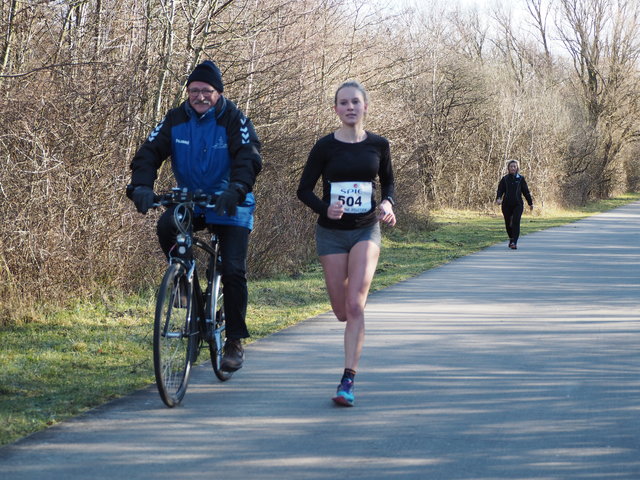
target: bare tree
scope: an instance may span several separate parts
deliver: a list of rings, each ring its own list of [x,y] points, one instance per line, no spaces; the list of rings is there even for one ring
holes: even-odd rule
[[[552,63],[552,57],[550,43],[550,39],[548,19],[551,12],[551,7],[549,3],[544,0],[526,0],[526,8],[530,15],[530,23],[538,34],[537,37],[539,40],[543,50],[544,57],[549,67]]]
[[[628,142],[637,139],[639,131],[637,123],[632,113],[638,110],[637,94],[638,88],[637,63],[640,56],[640,7],[637,2],[626,0],[560,0],[560,8],[557,22],[561,40],[572,60],[577,84],[580,88],[580,99],[583,109],[586,128],[597,141],[598,147],[594,149],[587,168],[580,175],[583,201],[591,197],[608,196],[617,180],[611,174],[616,171],[615,165],[621,151]],[[575,177],[570,180],[575,184]]]
[[[338,126],[332,107],[335,88],[350,77],[362,81],[372,94],[366,128],[390,138],[398,185],[398,212],[408,225],[424,224],[432,207],[483,208],[492,194],[506,157],[520,157],[538,201],[582,201],[590,196],[606,195],[617,185],[637,186],[640,166],[635,158],[637,149],[640,88],[638,71],[638,5],[630,0],[559,0],[555,26],[568,54],[558,55],[550,45],[554,35],[547,20],[551,3],[541,0],[525,0],[530,15],[528,29],[517,27],[507,13],[492,20],[436,2],[421,10],[409,8],[390,10],[384,0],[93,0],[29,1],[3,0],[0,6],[0,214],[5,220],[0,227],[0,314],[23,315],[26,305],[67,301],[116,289],[136,290],[155,283],[164,263],[153,231],[159,211],[139,216],[124,194],[132,155],[166,110],[184,102],[184,81],[194,65],[207,58],[215,60],[223,71],[226,95],[250,115],[263,143],[264,168],[256,185],[258,206],[249,260],[251,275],[295,273],[314,255],[309,240],[315,219],[294,196],[299,176],[312,143]],[[173,185],[167,161],[156,186],[160,189]],[[563,179],[581,187],[563,190]]]
[[[482,64],[485,54],[485,50],[488,39],[488,34],[489,24],[483,18],[477,10],[466,13],[459,10],[454,10],[450,16],[450,20],[455,30],[456,34],[453,38],[456,44],[453,48],[460,51],[472,61],[478,61]]]
[[[5,24],[4,44],[2,48],[2,52],[0,56],[0,74],[4,73],[8,64],[15,36],[15,32],[17,8],[17,0],[12,0],[5,6],[3,2],[2,18],[5,19],[3,23]]]

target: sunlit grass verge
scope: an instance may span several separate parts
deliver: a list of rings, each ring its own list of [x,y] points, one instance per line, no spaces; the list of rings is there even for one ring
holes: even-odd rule
[[[110,400],[130,393],[153,382],[153,372],[151,352],[154,292],[148,291],[134,297],[111,296],[92,303],[80,302],[75,309],[48,313],[41,311],[37,321],[3,329],[0,334],[0,445],[7,444]],[[383,248],[372,290],[378,290],[506,239],[502,217],[497,209],[491,214],[468,211],[451,211],[431,212],[429,228],[419,228],[415,225],[426,225],[423,219],[401,219],[397,228],[384,228]],[[297,275],[250,282],[248,321],[253,341],[313,316],[329,310],[321,269],[317,264],[313,264]],[[522,235],[568,223],[640,199],[640,194],[626,196],[591,204],[579,210],[548,210],[524,214],[522,222]]]
[[[126,394],[149,383],[151,367],[149,352],[152,336],[149,300],[136,298],[120,303],[105,302],[93,305],[82,304],[73,310],[42,315],[42,320],[13,327],[4,327],[0,335],[0,443],[4,444],[63,420],[104,402]]]

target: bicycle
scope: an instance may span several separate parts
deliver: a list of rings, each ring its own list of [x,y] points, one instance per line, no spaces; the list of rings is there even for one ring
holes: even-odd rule
[[[171,192],[157,196],[155,206],[174,207],[174,218],[179,230],[175,247],[177,255],[169,254],[169,264],[157,293],[154,323],[153,354],[156,383],[161,398],[168,407],[174,407],[181,402],[187,390],[191,369],[204,345],[208,344],[213,370],[219,381],[228,381],[234,372],[222,370],[221,365],[225,340],[225,317],[221,278],[222,261],[219,240],[211,225],[206,225],[211,236],[208,242],[194,235],[192,222],[195,207],[213,208],[216,197],[198,192],[189,192],[185,189],[174,188]],[[206,278],[206,288],[201,287],[199,278]]]

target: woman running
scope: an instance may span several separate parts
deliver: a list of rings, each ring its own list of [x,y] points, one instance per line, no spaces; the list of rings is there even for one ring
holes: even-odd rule
[[[333,311],[339,321],[346,322],[344,333],[344,371],[333,402],[344,406],[354,406],[354,379],[363,347],[365,334],[364,309],[379,257],[381,242],[380,221],[392,226],[397,222],[393,210],[394,180],[388,140],[363,129],[369,102],[368,95],[361,83],[350,81],[342,84],[335,93],[334,109],[342,125],[334,132],[318,140],[311,151],[301,177],[297,193],[299,199],[319,215],[316,230],[316,247],[323,270],[327,289]],[[322,199],[314,193],[314,188],[322,176]],[[375,203],[376,179],[380,182],[380,204]]]

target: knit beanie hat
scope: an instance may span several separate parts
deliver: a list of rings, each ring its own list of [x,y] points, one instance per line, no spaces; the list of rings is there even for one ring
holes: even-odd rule
[[[187,87],[191,82],[198,81],[207,83],[216,89],[220,93],[222,93],[224,88],[220,69],[211,61],[207,60],[196,66],[187,79]]]

